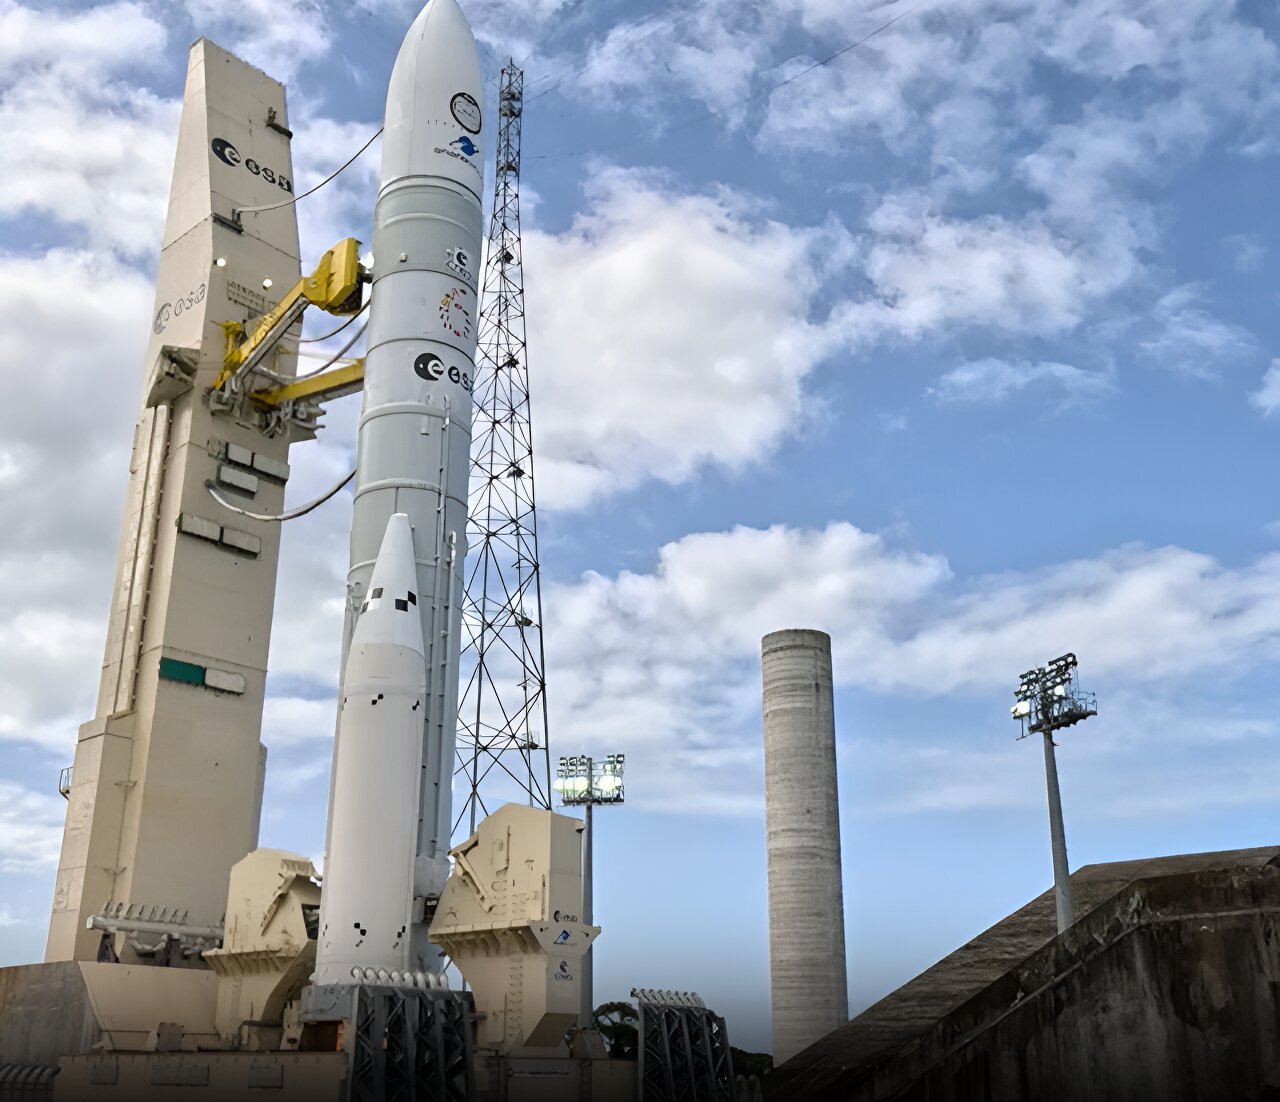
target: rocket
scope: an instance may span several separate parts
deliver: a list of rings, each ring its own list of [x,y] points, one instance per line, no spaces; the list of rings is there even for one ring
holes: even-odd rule
[[[359,421],[339,720],[335,740],[316,982],[351,982],[353,967],[417,973],[439,971],[441,955],[428,942],[426,918],[448,875],[470,452],[482,223],[483,138],[482,85],[475,40],[456,0],[428,0],[401,44],[389,83],[384,126],[380,188],[374,209],[373,270],[362,412]],[[403,701],[420,700],[410,713],[415,735],[412,745],[402,736]],[[371,866],[386,870],[375,882]],[[416,618],[415,635],[403,625]]]

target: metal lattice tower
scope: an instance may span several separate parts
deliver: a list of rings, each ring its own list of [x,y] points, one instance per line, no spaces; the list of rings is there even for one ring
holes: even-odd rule
[[[501,71],[498,102],[499,121],[493,207],[489,228],[478,337],[468,543],[471,550],[464,601],[463,691],[460,698],[457,775],[465,778],[470,790],[455,819],[454,832],[465,822],[469,831],[502,802],[519,801],[550,809],[551,787],[541,601],[526,343],[519,196],[523,72],[510,61]]]

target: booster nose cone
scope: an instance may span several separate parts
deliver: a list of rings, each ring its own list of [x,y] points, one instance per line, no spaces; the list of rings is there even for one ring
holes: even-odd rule
[[[412,530],[407,513],[396,513],[389,518],[371,577],[369,588],[357,619],[352,638],[352,648],[372,643],[390,643],[425,654],[416,578],[416,569]]]
[[[479,199],[482,185],[482,82],[475,41],[470,26],[455,0],[429,0],[410,28],[399,51],[389,83],[383,135],[381,187],[407,176],[442,176],[462,185]]]

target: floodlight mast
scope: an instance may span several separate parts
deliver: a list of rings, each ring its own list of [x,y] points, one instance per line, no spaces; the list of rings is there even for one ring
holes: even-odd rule
[[[1073,653],[1068,653],[1046,664],[1023,673],[1014,694],[1017,702],[1010,712],[1022,728],[1021,739],[1036,732],[1042,734],[1045,763],[1046,784],[1054,875],[1058,932],[1064,932],[1074,921],[1074,913],[1053,733],[1097,714],[1096,695],[1079,689],[1076,683],[1077,658]]]
[[[595,761],[589,756],[560,757],[553,788],[561,797],[563,806],[583,806],[585,810],[583,838],[583,911],[581,921],[589,925],[593,922],[592,891],[593,830],[592,807],[596,804],[620,804],[624,802],[625,792],[623,781],[625,754],[608,754],[604,761]],[[593,971],[592,946],[588,948],[582,959],[580,1029],[591,1029],[594,1024]]]

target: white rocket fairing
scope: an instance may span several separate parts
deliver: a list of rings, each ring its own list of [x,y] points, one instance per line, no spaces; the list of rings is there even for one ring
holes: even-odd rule
[[[382,148],[381,184],[374,215],[373,269],[363,405],[358,431],[342,694],[347,699],[338,727],[330,796],[324,915],[347,926],[343,936],[372,927],[351,909],[366,889],[365,871],[354,869],[344,856],[356,845],[367,861],[381,847],[409,846],[409,881],[393,878],[405,916],[416,916],[397,964],[383,964],[380,949],[368,940],[351,945],[352,964],[335,943],[329,949],[320,938],[317,982],[349,981],[351,966],[419,971],[440,967],[414,899],[438,895],[448,873],[471,430],[472,382],[478,320],[477,271],[481,254],[482,84],[474,37],[455,0],[429,0],[404,38],[389,83]],[[348,749],[349,739],[377,737],[372,730],[354,736],[358,722],[347,714],[356,699],[353,678],[370,676],[367,664],[374,659],[356,652],[364,624],[374,614],[373,593],[391,591],[380,579],[379,542],[405,531],[415,599],[408,612],[416,615],[426,683],[413,752],[400,744],[399,727],[385,737],[395,745],[376,757]],[[393,825],[378,805],[408,777],[416,788],[411,808]],[[390,710],[370,706],[358,729],[381,722]],[[394,839],[370,829],[373,820],[403,835]]]
[[[354,969],[404,972],[408,965],[415,847],[412,826],[417,808],[419,786],[412,766],[418,759],[426,694],[426,672],[412,534],[407,515],[398,512],[389,519],[349,650],[340,705],[332,801],[332,829],[326,861],[317,953],[317,983],[351,982]]]

